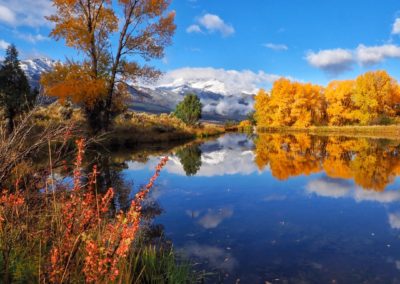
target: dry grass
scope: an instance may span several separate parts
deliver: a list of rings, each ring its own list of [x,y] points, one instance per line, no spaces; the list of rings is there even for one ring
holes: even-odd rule
[[[37,126],[34,122],[34,116],[36,112],[36,109],[33,110],[23,115],[17,120],[13,132],[7,136],[6,125],[0,123],[0,185],[13,173],[18,176],[19,174],[15,171],[17,168],[19,173],[24,168],[22,164],[26,163],[27,158],[37,154],[42,148],[46,148],[52,143],[56,142],[57,143],[66,144],[69,138],[68,135],[75,129],[71,124],[63,123],[48,123],[44,126]],[[62,144],[59,149],[63,149]],[[57,155],[55,159],[59,158]]]
[[[129,111],[116,118],[115,122],[114,129],[109,135],[111,144],[130,146],[138,144],[160,142],[171,142],[219,135],[225,132],[223,127],[215,124],[207,123],[203,123],[195,128],[187,125],[177,118],[171,115],[165,114],[156,115],[145,113],[138,113]]]
[[[267,132],[290,133],[306,133],[314,135],[329,135],[352,136],[370,138],[377,138],[400,139],[400,125],[374,125],[372,126],[314,126],[305,128],[291,127],[258,127],[257,130],[259,132]]]
[[[130,147],[138,144],[170,142],[176,141],[189,140],[196,138],[200,138],[216,136],[225,132],[225,128],[221,125],[209,123],[202,123],[197,126],[188,126],[180,120],[172,115],[166,114],[158,114],[160,115],[128,111],[116,117],[113,129],[106,135],[105,144],[113,146],[119,146]],[[63,108],[58,102],[45,107],[41,107],[36,110],[34,115],[35,123],[39,126],[46,126],[51,123],[65,123],[67,120],[62,116]],[[72,112],[72,116],[70,120],[81,129],[85,129],[84,117],[78,108],[74,108]]]

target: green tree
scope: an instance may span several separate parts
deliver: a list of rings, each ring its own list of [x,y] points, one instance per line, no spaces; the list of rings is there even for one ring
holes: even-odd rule
[[[202,105],[197,95],[193,94],[187,94],[182,102],[180,102],[176,107],[176,111],[175,109],[174,115],[180,119],[184,122],[189,125],[195,125],[199,120],[202,116]]]
[[[3,109],[7,124],[7,130],[10,134],[14,128],[14,121],[15,117],[25,111],[32,106],[38,93],[37,90],[31,90],[27,77],[20,66],[20,62],[18,58],[18,52],[14,44],[7,47],[5,59],[0,68],[0,105]]]

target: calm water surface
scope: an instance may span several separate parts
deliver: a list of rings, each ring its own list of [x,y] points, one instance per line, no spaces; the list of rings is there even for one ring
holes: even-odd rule
[[[193,260],[198,270],[204,269],[215,274],[207,280],[211,283],[400,283],[400,181],[397,177],[400,172],[400,141],[337,137],[313,137],[302,134],[296,135],[264,134],[256,138],[238,134],[229,134],[212,141],[192,144],[172,150],[169,162],[160,177],[152,197],[163,209],[163,213],[156,218],[154,222],[163,226],[166,237],[172,241],[176,250]],[[146,181],[151,175],[162,154],[140,161],[129,161],[123,175],[124,180]]]

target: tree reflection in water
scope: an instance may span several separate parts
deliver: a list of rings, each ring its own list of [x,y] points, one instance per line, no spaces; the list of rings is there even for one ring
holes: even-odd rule
[[[201,148],[200,150],[200,145],[195,143],[196,144],[190,144],[181,148],[176,151],[176,156],[179,158],[185,172],[187,176],[191,176],[196,175],[196,173],[200,170],[202,163],[201,157],[202,153]]]
[[[340,137],[332,136],[311,136],[307,134],[295,134],[291,135],[273,134],[260,134],[255,143],[256,147],[255,152],[255,161],[259,169],[261,170],[269,166],[273,176],[281,180],[285,180],[292,176],[307,175],[323,171],[331,178],[353,179],[356,184],[367,190],[383,191],[393,181],[396,176],[400,174],[400,160],[398,156],[400,145],[400,141],[393,141],[377,139]]]

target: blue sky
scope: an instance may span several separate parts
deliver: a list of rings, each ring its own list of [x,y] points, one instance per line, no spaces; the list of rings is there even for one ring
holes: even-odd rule
[[[227,0],[173,0],[171,7],[177,14],[176,22],[178,27],[171,47],[167,48],[165,58],[153,63],[162,70],[167,71],[188,67],[208,67],[229,70],[252,70],[256,75],[260,71],[281,76],[289,76],[299,80],[325,84],[332,79],[352,78],[367,70],[386,69],[395,79],[400,79],[400,2],[396,0],[337,0],[333,1],[319,0],[253,0],[249,1]],[[49,0],[0,0],[0,48],[13,41],[21,51],[21,57],[33,57],[42,55],[57,59],[63,59],[74,54],[73,51],[47,37],[51,28],[43,17],[51,13],[52,9]]]

